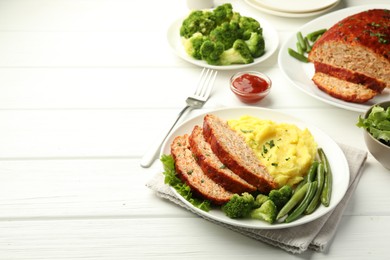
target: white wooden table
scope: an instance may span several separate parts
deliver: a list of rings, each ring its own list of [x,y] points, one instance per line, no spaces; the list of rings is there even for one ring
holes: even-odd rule
[[[140,159],[162,130],[167,128],[184,103],[185,97],[193,91],[200,69],[180,59],[170,51],[166,38],[166,30],[174,19],[187,13],[188,9],[184,0],[147,1],[139,0],[0,0],[0,259],[139,259],[154,258],[177,259],[325,259],[384,259],[388,257],[388,242],[390,238],[390,172],[386,170],[369,155],[361,181],[343,216],[340,227],[328,252],[294,255],[248,238],[201,219],[183,209],[156,197],[144,184],[161,168],[158,162],[148,169],[140,168]],[[366,150],[361,130],[355,126],[359,113],[346,110],[325,104],[303,93],[290,84],[282,74],[275,55],[253,68],[268,74],[274,82],[271,94],[259,105],[289,113],[321,129],[336,141]],[[204,108],[241,105],[228,89],[228,81],[232,71],[222,71],[218,75],[213,95]],[[271,22],[278,31],[281,43],[298,28],[315,17],[293,19],[278,17],[251,10]],[[336,9],[358,5],[367,4],[366,0],[345,0]],[[250,8],[241,1],[231,1],[239,8]],[[370,3],[389,3],[389,0],[371,0]]]

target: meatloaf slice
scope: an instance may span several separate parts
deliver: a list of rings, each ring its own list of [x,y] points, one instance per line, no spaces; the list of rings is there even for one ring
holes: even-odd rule
[[[177,173],[179,178],[189,186],[194,195],[198,196],[204,199],[210,200],[213,204],[217,205],[221,205],[228,202],[233,194],[222,187],[211,179],[205,174],[197,163],[189,147],[188,136],[187,134],[183,136],[177,136],[173,141],[171,145],[171,155],[173,156],[175,163],[175,169]]]
[[[374,78],[368,76],[349,69],[335,67],[331,65],[318,62],[314,62],[315,70],[317,72],[321,72],[330,76],[353,83],[363,85],[371,89],[380,93],[386,88],[386,83],[378,79]]]
[[[204,173],[227,190],[236,193],[240,194],[244,192],[252,192],[256,190],[256,187],[255,187],[244,180],[224,165],[214,153],[211,148],[210,144],[204,139],[203,132],[202,128],[199,126],[195,126],[189,138],[189,142],[191,150],[193,153],[197,162],[200,166]]]
[[[323,91],[334,97],[348,102],[361,103],[366,102],[376,96],[378,92],[375,91],[363,85],[354,83],[337,78],[321,72],[316,72],[313,77],[313,80],[317,87]]]
[[[256,187],[261,193],[267,193],[272,189],[277,188],[277,185],[274,181],[273,177],[269,174],[267,170],[260,162],[256,155],[246,143],[243,137],[229,127],[227,123],[214,115],[208,114],[204,117],[203,128],[203,133],[206,140],[210,145],[212,150],[223,163],[235,173],[248,182]]]

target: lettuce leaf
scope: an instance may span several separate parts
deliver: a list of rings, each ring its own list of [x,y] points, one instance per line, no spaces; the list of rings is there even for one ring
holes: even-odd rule
[[[361,116],[359,116],[359,120],[356,126],[366,129],[372,136],[380,141],[382,141],[389,146],[390,138],[390,106],[386,109],[380,106],[374,106],[371,111],[367,118],[365,119]]]
[[[191,203],[191,204],[200,209],[207,212],[211,209],[211,205],[210,201],[198,199],[193,197],[190,187],[181,181],[181,180],[176,174],[174,160],[172,156],[163,154],[160,159],[163,165],[164,171],[163,173],[165,177],[164,182],[169,185],[173,187],[182,197]]]

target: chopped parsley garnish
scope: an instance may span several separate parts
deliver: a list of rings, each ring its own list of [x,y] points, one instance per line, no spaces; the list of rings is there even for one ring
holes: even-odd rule
[[[241,132],[246,133],[252,133],[253,131],[254,130],[250,130],[240,129]]]
[[[275,146],[274,141],[275,140],[271,140],[265,144],[268,144],[270,148],[273,148]]]

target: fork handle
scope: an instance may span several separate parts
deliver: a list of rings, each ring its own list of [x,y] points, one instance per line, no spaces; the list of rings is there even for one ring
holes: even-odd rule
[[[158,138],[156,142],[154,143],[152,147],[149,148],[142,158],[141,161],[140,165],[145,168],[147,168],[151,166],[157,157],[162,145],[170,133],[176,125],[177,124],[179,120],[190,107],[191,106],[187,106],[183,108],[181,112],[178,115],[175,121],[167,133],[162,138]]]

